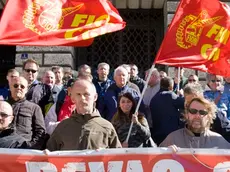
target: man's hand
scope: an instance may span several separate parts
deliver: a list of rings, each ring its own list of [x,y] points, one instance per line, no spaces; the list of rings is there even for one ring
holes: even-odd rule
[[[171,145],[167,147],[170,148],[171,148],[173,152],[173,153],[177,153],[178,152],[180,148],[175,145]]]
[[[128,148],[128,143],[126,141],[122,143],[122,147],[124,148]]]

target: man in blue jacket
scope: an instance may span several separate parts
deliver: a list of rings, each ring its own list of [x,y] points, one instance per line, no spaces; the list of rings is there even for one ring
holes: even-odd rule
[[[104,101],[103,100],[105,93],[111,84],[115,83],[114,82],[108,78],[108,73],[109,75],[110,68],[109,64],[102,62],[103,63],[99,63],[97,68],[97,72],[98,76],[93,79],[93,83],[96,88],[97,94],[98,94],[98,98],[96,102],[97,105],[96,106],[98,109],[98,105],[100,101]]]
[[[180,110],[180,109],[184,109],[184,98],[180,97],[173,92],[173,79],[169,77],[166,77],[161,79],[160,86],[160,90],[152,99],[150,103],[150,109],[152,117],[152,137],[155,142],[158,146],[167,136],[167,135],[176,130],[182,127],[182,123],[180,120],[181,115]]]
[[[106,92],[104,98],[104,100],[99,102],[98,109],[104,118],[110,121],[113,117],[117,110],[117,103],[118,97],[121,92],[130,92],[134,98],[138,101],[140,97],[138,93],[134,89],[130,88],[127,84],[128,80],[128,71],[122,66],[120,66],[116,68],[114,72],[114,79],[115,83],[110,86]],[[145,108],[143,103],[141,103],[140,110],[141,112],[145,113]]]

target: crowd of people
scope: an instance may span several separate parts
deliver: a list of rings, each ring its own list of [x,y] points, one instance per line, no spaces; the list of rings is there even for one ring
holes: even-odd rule
[[[230,148],[230,78],[225,78],[215,75],[207,74],[207,83],[204,89],[199,82],[198,76],[193,74],[186,78],[183,69],[179,70],[175,67],[175,76],[172,78],[168,76],[166,72],[153,69],[148,84],[146,80],[150,70],[147,70],[143,79],[138,74],[138,67],[134,64],[123,64],[119,66],[114,70],[112,79],[109,76],[110,72],[110,68],[109,64],[103,62],[98,64],[96,75],[92,74],[91,67],[85,64],[78,67],[78,70],[75,76],[72,71],[65,71],[61,66],[55,66],[43,73],[40,81],[38,80],[39,72],[39,65],[34,59],[29,59],[24,62],[21,74],[15,69],[10,69],[7,74],[8,85],[1,90],[0,94],[2,98],[0,102],[0,148],[17,148],[42,150],[47,149],[50,151],[63,150],[77,150],[107,148],[136,147],[144,147],[203,148],[222,148],[226,149]],[[140,100],[142,91],[147,83],[147,88],[144,92],[138,111],[136,111],[138,101]],[[133,123],[129,138],[127,139],[131,123]]]

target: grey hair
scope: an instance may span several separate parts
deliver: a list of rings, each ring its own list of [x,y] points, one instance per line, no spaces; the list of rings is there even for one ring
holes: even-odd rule
[[[183,90],[184,92],[184,94],[191,95],[192,94],[199,95],[203,95],[203,89],[201,85],[202,84],[196,83],[189,83],[187,84],[186,84]]]
[[[114,71],[114,76],[116,76],[117,72],[120,71],[125,71],[127,75],[128,78],[128,73],[127,69],[123,66],[118,66]]]
[[[155,77],[160,78],[160,74],[158,70],[155,68],[154,68],[152,72],[152,75],[157,76]],[[146,70],[146,73],[149,73],[151,69],[147,69],[149,70]]]
[[[102,66],[107,66],[110,71],[110,67],[108,63],[102,62],[98,64],[97,69],[98,69]]]

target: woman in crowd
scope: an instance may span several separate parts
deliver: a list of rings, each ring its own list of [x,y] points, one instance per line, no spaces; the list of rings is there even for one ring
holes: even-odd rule
[[[142,147],[151,139],[151,135],[147,121],[143,114],[139,113],[134,115],[136,107],[136,102],[135,100],[130,93],[126,92],[127,93],[123,93],[119,96],[118,105],[118,109],[112,120],[112,124],[113,124],[117,132],[119,139],[122,144],[123,147]],[[133,122],[134,123],[128,143],[124,143],[127,137],[131,122]]]

